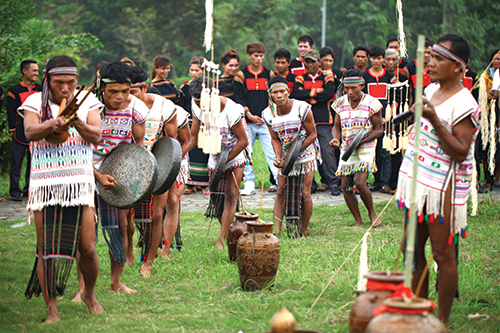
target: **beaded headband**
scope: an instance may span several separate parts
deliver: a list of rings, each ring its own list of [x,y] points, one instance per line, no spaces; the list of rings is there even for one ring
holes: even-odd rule
[[[342,80],[343,86],[347,87],[351,87],[360,85],[364,83],[365,82],[363,78],[361,77],[344,77]]]

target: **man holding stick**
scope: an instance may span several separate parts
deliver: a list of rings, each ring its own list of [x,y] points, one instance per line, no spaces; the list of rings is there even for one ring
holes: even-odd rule
[[[458,235],[466,238],[467,216],[467,200],[471,189],[474,145],[479,125],[479,108],[473,97],[461,82],[462,76],[470,57],[470,50],[467,41],[458,35],[449,34],[439,38],[432,48],[432,57],[429,64],[429,76],[433,83],[425,91],[424,103],[422,113],[419,161],[416,202],[418,209],[415,213],[418,217],[416,247],[416,266],[412,282],[414,291],[426,266],[425,243],[430,237],[434,259],[438,266],[440,278],[438,282],[438,318],[448,325],[452,305],[458,282],[457,257]],[[415,134],[411,133],[410,142],[401,167],[396,198],[399,206],[409,208],[410,202],[415,144]],[[428,276],[426,276],[421,291],[418,296],[428,298]]]
[[[93,294],[98,272],[98,261],[95,248],[94,197],[95,186],[92,163],[92,143],[97,144],[101,140],[99,110],[103,105],[92,95],[83,102],[82,97],[77,96],[81,105],[73,121],[67,122],[70,118],[66,116],[56,116],[63,103],[74,95],[78,77],[76,63],[69,56],[61,55],[50,59],[47,64],[43,81],[42,93],[29,96],[19,110],[24,111],[25,135],[31,146],[32,154],[30,194],[27,208],[34,213],[37,236],[37,257],[31,278],[25,294],[29,298],[42,292],[47,305],[47,316],[44,323],[52,323],[60,320],[56,304],[56,296],[63,294],[78,248],[80,255],[80,267],[86,285],[80,296],[92,313],[105,313]],[[68,131],[69,138],[61,143],[48,142],[48,137],[54,133],[62,135]]]
[[[230,150],[226,161],[222,161],[224,166],[223,173],[221,178],[215,191],[211,189],[209,203],[205,216],[208,218],[217,218],[221,224],[220,235],[215,243],[218,249],[223,249],[223,242],[227,237],[228,230],[236,211],[240,183],[243,175],[243,170],[245,166],[251,163],[251,146],[249,143],[249,134],[244,116],[244,110],[242,106],[225,97],[219,96],[220,104],[220,115],[219,113],[221,144],[223,150],[225,147]],[[203,76],[200,76],[191,81],[190,87],[190,91],[193,101],[193,122],[191,130],[191,149],[198,144],[198,135],[200,128],[202,116],[202,111],[200,108],[201,97],[203,85],[209,89],[213,89],[213,81]],[[223,154],[210,154],[208,165],[212,177],[216,167],[217,163]]]
[[[357,189],[368,211],[371,222],[376,228],[381,222],[377,218],[373,205],[372,195],[366,184],[368,174],[377,170],[375,162],[376,139],[382,135],[383,129],[381,111],[383,105],[375,98],[362,92],[365,82],[359,69],[350,69],[345,72],[342,81],[346,94],[335,101],[332,106],[336,114],[333,130],[333,138],[330,143],[331,147],[338,148],[342,139],[341,155],[345,152],[356,136],[358,132],[365,128],[366,134],[355,148],[351,156],[346,160],[340,160],[336,175],[341,177],[342,183],[341,187],[346,202],[355,219],[357,227],[363,223],[354,190]]]
[[[290,93],[287,79],[277,75],[269,81],[269,93],[271,101],[270,106],[263,111],[262,117],[268,127],[271,137],[271,141],[277,158],[274,164],[278,169],[278,189],[274,207],[275,222],[277,235],[281,233],[282,220],[285,207],[287,218],[297,219],[299,230],[298,234],[306,235],[313,208],[311,193],[311,185],[317,165],[318,146],[316,128],[311,106],[307,102],[295,100],[289,98]],[[281,172],[283,165],[285,154],[290,153],[293,141],[299,137],[303,138],[299,153],[290,173],[286,177]]]

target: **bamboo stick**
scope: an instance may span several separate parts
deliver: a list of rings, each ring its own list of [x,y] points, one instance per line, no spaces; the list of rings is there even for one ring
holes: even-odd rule
[[[405,281],[406,287],[411,287],[412,283],[412,270],[415,253],[414,249],[415,247],[417,205],[416,201],[417,195],[417,186],[418,166],[419,162],[418,158],[420,149],[420,126],[422,111],[423,81],[423,59],[425,36],[420,34],[418,37],[417,58],[417,78],[415,107],[415,129],[414,150],[413,171],[411,187],[410,206],[409,214],[410,214],[408,238],[406,246]]]
[[[263,176],[261,190],[260,204],[258,218],[257,220],[260,222],[262,220],[260,220],[262,205],[263,195],[264,189],[265,173],[265,169],[263,172]]]

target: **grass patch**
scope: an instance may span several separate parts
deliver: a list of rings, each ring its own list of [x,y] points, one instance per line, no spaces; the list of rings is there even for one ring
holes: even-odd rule
[[[315,330],[322,332],[344,332],[348,330],[348,320],[351,304],[355,299],[359,255],[358,251],[346,265],[309,315],[305,314],[325,285],[363,235],[367,227],[352,229],[353,220],[347,206],[316,206],[312,217],[309,238],[297,240],[281,239],[281,257],[275,288],[261,292],[243,292],[240,287],[237,265],[229,262],[227,250],[217,251],[214,244],[218,234],[218,223],[205,220],[201,213],[182,212],[182,229],[185,248],[181,253],[174,251],[170,261],[160,260],[154,261],[152,278],[144,280],[140,276],[138,262],[124,271],[123,282],[139,291],[133,295],[109,293],[110,268],[107,247],[100,232],[97,247],[100,269],[96,289],[97,297],[106,311],[105,315],[89,315],[85,305],[70,303],[77,289],[77,278],[74,268],[64,296],[58,300],[61,322],[44,327],[40,322],[45,312],[43,297],[25,300],[24,293],[34,260],[35,240],[35,226],[9,228],[20,221],[4,222],[0,225],[0,324],[2,331],[90,331],[121,331],[216,332],[268,332],[270,317],[282,306],[288,308],[298,320],[297,328]],[[500,266],[498,260],[499,251],[497,232],[500,222],[500,203],[487,200],[481,203],[478,216],[469,219],[468,238],[460,243],[459,285],[461,298],[454,303],[450,329],[457,332],[472,331],[497,331],[500,326],[500,307],[498,303]],[[382,218],[384,225],[372,232],[368,240],[370,270],[385,270],[393,268],[403,231],[403,213],[392,204]],[[487,319],[467,319],[467,314],[487,314]],[[265,208],[263,218],[271,221],[272,211]],[[375,203],[376,210],[380,212],[386,203]],[[437,295],[433,290],[429,298],[437,302]],[[431,270],[431,286],[435,279],[435,273]],[[362,209],[362,214],[366,217],[366,210]],[[136,259],[140,252],[136,248]]]

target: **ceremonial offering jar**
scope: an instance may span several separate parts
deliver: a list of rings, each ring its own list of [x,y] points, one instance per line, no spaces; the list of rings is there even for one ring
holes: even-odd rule
[[[435,304],[429,300],[421,298],[413,299],[393,298],[388,298],[381,307],[375,311],[382,313],[371,320],[365,331],[368,332],[424,332],[428,333],[441,332],[446,332],[446,328],[441,321],[431,314],[434,310]]]
[[[247,231],[247,226],[245,222],[257,222],[258,214],[250,213],[236,213],[234,222],[231,225],[228,230],[227,239],[229,257],[230,261],[236,261],[237,255],[236,257],[237,247],[238,241],[242,234]]]
[[[350,332],[364,332],[370,321],[373,317],[373,310],[384,302],[388,297],[392,295],[396,287],[404,282],[404,273],[396,273],[395,275],[391,275],[386,272],[378,272],[371,272],[363,276],[367,279],[366,292],[360,292],[357,299],[352,306],[350,314],[349,328]]]
[[[239,271],[241,286],[244,291],[251,291],[262,290],[263,288],[272,286],[278,269],[280,254],[280,247],[279,240],[274,236],[272,226],[275,224],[271,222],[247,222],[247,231],[239,238],[237,248],[237,260]]]

